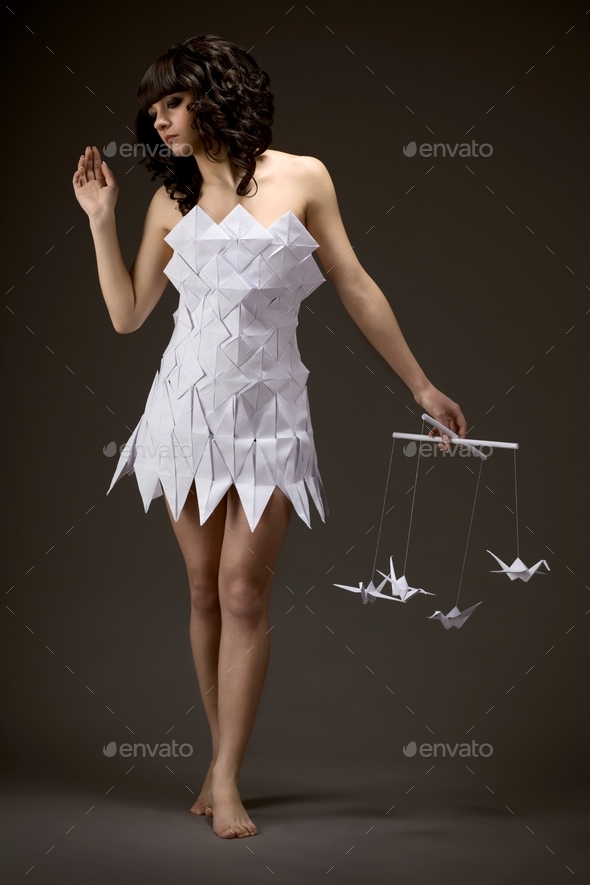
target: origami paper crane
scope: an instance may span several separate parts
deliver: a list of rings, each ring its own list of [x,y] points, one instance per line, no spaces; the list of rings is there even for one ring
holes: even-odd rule
[[[366,588],[363,582],[359,582],[359,588],[347,585],[335,584],[333,585],[356,593],[360,593],[363,604],[370,602],[374,602],[377,595],[384,596],[380,592],[382,588],[385,584],[387,579],[386,578],[376,589],[371,579]]]
[[[501,567],[499,570],[490,570],[494,573],[502,573],[507,574],[511,581],[513,581],[519,578],[527,583],[536,572],[543,564],[549,572],[550,570],[549,566],[546,560],[541,560],[531,567],[527,568],[523,561],[518,556],[510,566],[503,562],[494,554],[487,549],[487,552],[494,557]],[[542,571],[538,573],[544,575]]]
[[[480,602],[466,609],[462,612],[455,606],[449,611],[447,615],[438,610],[433,613],[428,619],[433,619],[438,618],[447,631],[451,626],[452,627],[460,628],[472,613],[481,603]]]
[[[387,581],[391,582],[391,595],[379,593],[380,598],[392,599],[396,601],[405,602],[418,592],[427,595],[437,595],[419,588],[410,588],[405,577],[396,578],[392,557],[390,557],[390,574],[387,575],[379,570],[379,574],[383,575]]]

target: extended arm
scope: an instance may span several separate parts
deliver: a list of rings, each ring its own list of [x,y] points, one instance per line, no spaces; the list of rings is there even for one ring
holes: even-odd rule
[[[309,157],[304,159],[310,195],[307,206],[306,222],[309,232],[320,245],[316,254],[333,282],[345,308],[365,336],[409,388],[415,400],[434,418],[447,426],[460,437],[466,437],[467,423],[458,404],[451,400],[433,386],[426,376],[409,348],[389,303],[382,291],[361,266],[350,243],[343,225],[333,184],[326,168],[319,160]]]

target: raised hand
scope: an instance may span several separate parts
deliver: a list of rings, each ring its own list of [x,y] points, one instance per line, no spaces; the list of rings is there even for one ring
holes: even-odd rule
[[[113,174],[104,161],[101,162],[100,151],[94,146],[86,148],[85,153],[80,156],[77,169],[73,177],[73,185],[76,198],[86,213],[90,216],[97,217],[106,213],[114,212],[118,194],[118,186]]]

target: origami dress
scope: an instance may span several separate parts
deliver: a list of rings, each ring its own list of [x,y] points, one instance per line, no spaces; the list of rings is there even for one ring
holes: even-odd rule
[[[262,226],[239,204],[217,225],[197,204],[164,238],[175,252],[163,272],[180,292],[173,333],[149,393],[144,413],[122,452],[107,495],[121,476],[135,473],[146,513],[152,500],[164,493],[177,521],[194,480],[202,526],[233,483],[253,532],[275,487],[279,487],[293,504],[298,515],[311,528],[308,491],[323,521],[329,510],[317,462],[306,384],[309,372],[301,360],[296,339],[299,304],[325,280],[311,254],[319,245],[291,210],[267,229]]]

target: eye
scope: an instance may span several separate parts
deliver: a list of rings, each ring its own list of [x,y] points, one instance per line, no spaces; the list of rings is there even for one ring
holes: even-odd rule
[[[179,98],[173,98],[168,101],[166,105],[167,108],[171,108],[176,107],[180,100]],[[156,115],[156,114],[152,113],[148,113],[148,115],[151,119],[155,119]]]

